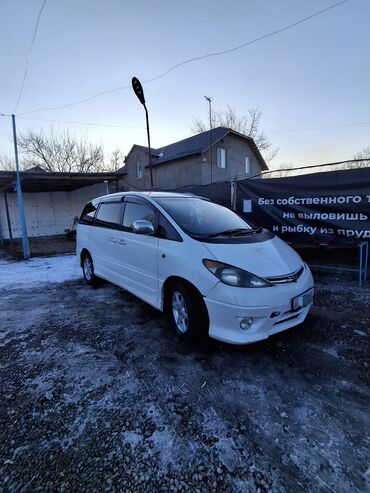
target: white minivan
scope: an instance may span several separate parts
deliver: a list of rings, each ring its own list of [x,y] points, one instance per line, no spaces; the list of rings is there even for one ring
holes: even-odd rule
[[[282,240],[263,228],[252,225],[231,210],[206,199],[189,194],[158,192],[122,192],[97,198],[88,203],[82,213],[77,229],[77,254],[87,283],[94,284],[98,278],[103,278],[125,289],[161,311],[169,312],[175,332],[184,339],[193,339],[207,334],[213,338],[233,344],[245,344],[261,340],[303,322],[313,303],[313,280],[310,270],[297,253]]]

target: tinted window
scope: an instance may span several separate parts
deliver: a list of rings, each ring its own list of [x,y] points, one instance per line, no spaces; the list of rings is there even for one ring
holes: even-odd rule
[[[250,225],[231,210],[218,204],[197,198],[158,198],[157,201],[172,217],[184,231],[191,235],[200,236],[204,236],[217,233],[223,231],[240,228],[247,229],[252,229]]]
[[[163,239],[171,240],[176,241],[182,241],[181,237],[175,229],[165,217],[161,214],[159,214],[158,229],[158,236]]]
[[[120,223],[120,214],[122,207],[122,203],[101,203],[96,217],[95,224],[99,226],[111,228],[118,228]]]
[[[93,221],[96,209],[96,208],[92,203],[88,203],[83,210],[79,222],[82,224],[91,224]]]
[[[146,220],[152,222],[153,226],[155,223],[155,211],[150,207],[145,205],[127,202],[125,207],[123,223],[123,226],[128,229],[132,229],[132,225],[134,221],[139,220]]]

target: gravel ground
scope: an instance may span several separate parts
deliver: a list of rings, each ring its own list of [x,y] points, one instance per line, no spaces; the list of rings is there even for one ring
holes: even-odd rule
[[[203,347],[186,345],[172,334],[168,322],[161,314],[124,291],[107,283],[96,289],[86,286],[81,279],[11,287],[0,289],[0,492],[179,491],[203,492],[266,491],[364,492],[369,488],[369,381],[370,289],[358,289],[354,282],[327,276],[317,280],[316,306],[304,324],[261,343],[237,348],[214,342]]]

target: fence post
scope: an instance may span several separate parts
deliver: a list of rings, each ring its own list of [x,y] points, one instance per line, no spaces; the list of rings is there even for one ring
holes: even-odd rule
[[[24,211],[23,200],[19,167],[18,152],[17,142],[16,127],[15,116],[16,115],[12,114],[13,139],[14,143],[15,160],[16,168],[16,189],[18,201],[18,207],[20,216],[21,232],[23,251],[23,258],[26,260],[30,258],[30,253],[29,242],[28,238]]]

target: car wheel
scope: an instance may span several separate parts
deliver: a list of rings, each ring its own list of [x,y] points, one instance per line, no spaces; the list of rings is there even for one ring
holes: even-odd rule
[[[96,285],[97,283],[98,278],[95,276],[94,271],[94,267],[92,259],[90,255],[88,254],[83,255],[82,264],[83,275],[85,280],[87,284],[92,285]]]
[[[169,308],[172,325],[176,333],[184,340],[191,340],[204,338],[208,333],[208,328],[209,324],[207,311],[203,300],[199,294],[182,284],[177,283],[171,287],[169,294]]]

